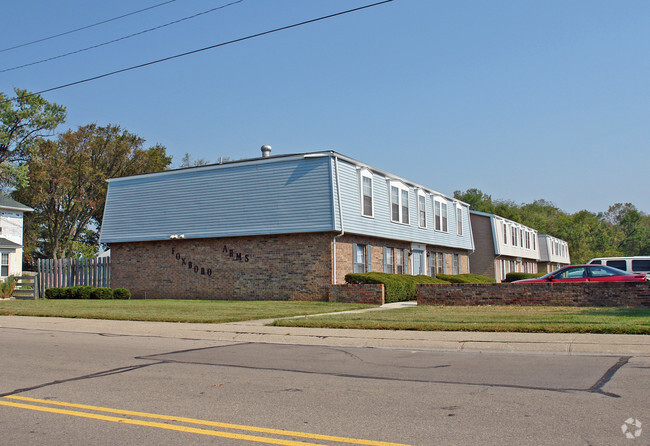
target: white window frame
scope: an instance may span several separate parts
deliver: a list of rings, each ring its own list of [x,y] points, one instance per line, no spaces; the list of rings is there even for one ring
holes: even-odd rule
[[[395,223],[405,224],[406,225],[410,224],[410,192],[408,187],[402,183],[397,181],[389,181],[389,192],[390,214],[391,221]],[[398,205],[397,219],[394,218],[393,211],[393,207],[394,203]],[[393,191],[394,187],[398,191],[397,202],[393,202]],[[404,203],[404,193],[406,193],[406,203]]]
[[[365,217],[374,218],[374,182],[372,172],[367,169],[361,169],[359,177],[360,191],[360,195],[361,215]],[[366,198],[364,187],[364,179],[370,179],[370,214],[365,213],[365,196]]]
[[[508,244],[508,228],[506,223],[504,222],[502,222],[503,232],[503,244],[506,245]]]
[[[458,237],[463,235],[463,213],[462,206],[457,204],[456,209],[456,215],[457,233]]]
[[[3,277],[8,277],[9,275],[9,269],[10,265],[9,252],[1,252],[0,255],[0,276]],[[6,268],[6,274],[3,274],[4,271],[1,271]],[[6,259],[6,264],[5,262]]]
[[[433,196],[434,222],[434,230],[441,232],[448,233],[448,210],[449,206],[447,201],[441,197]]]
[[[384,273],[393,273],[394,271],[394,253],[393,248],[388,247],[384,247],[383,270]],[[389,262],[390,259],[390,264]]]
[[[452,275],[456,275],[460,274],[460,255],[456,253],[452,253]]]
[[[426,200],[426,194],[420,190],[417,194],[418,221],[418,226],[421,228],[426,228],[427,226]]]

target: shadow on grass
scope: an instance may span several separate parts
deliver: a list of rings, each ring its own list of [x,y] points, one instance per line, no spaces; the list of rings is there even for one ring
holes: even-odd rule
[[[579,312],[580,315],[607,316],[624,317],[650,317],[650,308],[640,307],[603,307],[598,309],[590,308]]]

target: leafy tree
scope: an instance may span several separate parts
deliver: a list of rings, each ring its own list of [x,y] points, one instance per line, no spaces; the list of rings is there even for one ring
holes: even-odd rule
[[[104,208],[108,178],[166,170],[171,162],[171,157],[166,155],[166,149],[159,145],[143,150],[144,140],[115,125],[103,127],[91,124],[74,131],[70,130],[58,136],[57,140],[43,140],[34,148],[32,158],[29,162],[29,185],[18,188],[13,194],[15,199],[36,209],[25,226],[27,240],[36,245],[33,254],[37,256],[58,258],[94,253],[93,249],[87,248],[96,246]]]
[[[5,192],[15,185],[24,184],[27,178],[25,163],[29,161],[32,150],[39,139],[52,135],[55,128],[60,124],[65,121],[66,111],[65,107],[49,102],[40,96],[21,89],[14,89],[15,97],[11,98],[0,92],[0,186]]]

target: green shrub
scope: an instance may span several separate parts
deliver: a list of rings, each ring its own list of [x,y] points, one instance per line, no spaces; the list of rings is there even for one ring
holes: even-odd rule
[[[91,299],[91,295],[92,291],[96,288],[89,286],[77,286],[75,290],[75,299]]]
[[[45,292],[45,298],[48,299],[61,299],[65,298],[64,295],[65,295],[62,288],[47,288]]]
[[[131,297],[131,293],[128,289],[122,288],[117,288],[113,290],[113,299],[130,299]]]
[[[90,298],[93,299],[113,299],[113,290],[110,288],[103,287],[99,287],[93,289],[90,294]]]
[[[347,274],[345,277],[346,282],[351,284],[374,283],[383,283],[385,288],[385,298],[386,302],[394,302],[416,300],[416,284],[421,283],[446,283],[448,282],[428,276],[422,275],[415,276],[409,275],[371,272],[369,273],[359,273]]]
[[[495,279],[489,277],[476,274],[461,274],[457,275],[437,274],[437,278],[441,279],[450,283],[496,283]]]
[[[8,276],[4,280],[0,282],[0,298],[6,298],[10,297],[13,293],[16,286],[16,282],[13,276]]]
[[[511,272],[506,274],[506,279],[502,282],[513,282],[517,280],[521,280],[541,277],[542,276],[546,274],[544,273],[533,273],[515,272]]]

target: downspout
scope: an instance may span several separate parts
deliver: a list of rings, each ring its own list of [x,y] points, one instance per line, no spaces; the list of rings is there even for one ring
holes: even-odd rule
[[[342,207],[341,191],[339,175],[338,162],[338,157],[335,153],[334,159],[335,165],[335,173],[337,193],[338,206],[339,210],[340,233],[334,236],[333,241],[333,284],[337,285],[337,265],[336,258],[337,260],[336,239],[339,237],[343,236],[345,233],[344,229]]]

